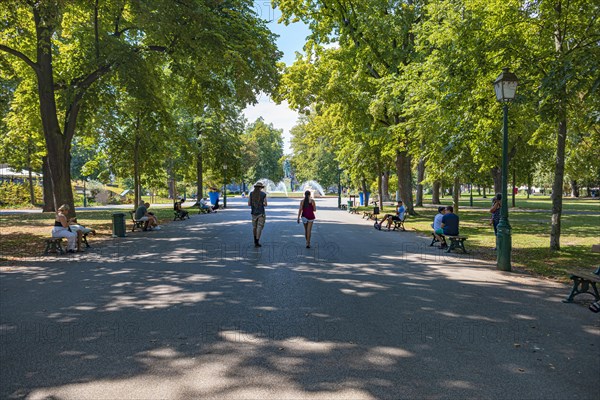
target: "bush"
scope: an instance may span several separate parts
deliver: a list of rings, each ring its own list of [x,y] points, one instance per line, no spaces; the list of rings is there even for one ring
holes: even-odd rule
[[[0,185],[0,205],[7,207],[27,206],[31,204],[30,200],[29,182],[20,183],[6,182],[2,182]],[[41,204],[43,200],[43,191],[42,186],[34,185],[34,195],[36,204]]]

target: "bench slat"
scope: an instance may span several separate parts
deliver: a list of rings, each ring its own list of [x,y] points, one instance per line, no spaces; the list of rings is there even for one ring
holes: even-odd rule
[[[591,272],[583,271],[567,271],[571,276],[576,276],[590,281],[599,282],[600,284],[600,276],[595,274]]]

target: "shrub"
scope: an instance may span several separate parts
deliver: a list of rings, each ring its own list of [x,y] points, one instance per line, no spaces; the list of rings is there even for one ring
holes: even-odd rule
[[[20,183],[10,182],[2,182],[0,185],[0,205],[7,207],[11,207],[26,206],[31,204],[30,201],[29,182]],[[41,186],[34,184],[34,198],[36,204],[42,203],[43,199],[43,190]]]

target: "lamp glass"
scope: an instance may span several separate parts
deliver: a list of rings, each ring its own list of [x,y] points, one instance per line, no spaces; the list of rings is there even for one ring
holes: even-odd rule
[[[508,68],[504,68],[502,73],[498,77],[494,83],[495,92],[498,101],[505,102],[513,100],[515,97],[518,84],[518,79],[516,75],[510,72],[509,72]]]

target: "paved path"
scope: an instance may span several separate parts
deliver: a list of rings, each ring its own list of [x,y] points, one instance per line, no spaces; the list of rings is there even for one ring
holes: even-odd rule
[[[289,399],[462,398],[493,399],[600,399],[600,318],[581,305],[560,303],[568,291],[567,286],[494,270],[494,265],[463,256],[449,255],[428,247],[429,241],[410,232],[379,232],[368,221],[335,209],[336,199],[320,200],[313,249],[304,249],[303,229],[295,223],[296,200],[272,199],[262,249],[253,248],[248,211],[239,200],[229,201],[230,209],[211,215],[193,215],[191,220],[165,225],[163,231],[135,233],[78,256],[34,259],[0,269],[0,398],[46,399],[192,399]]]

